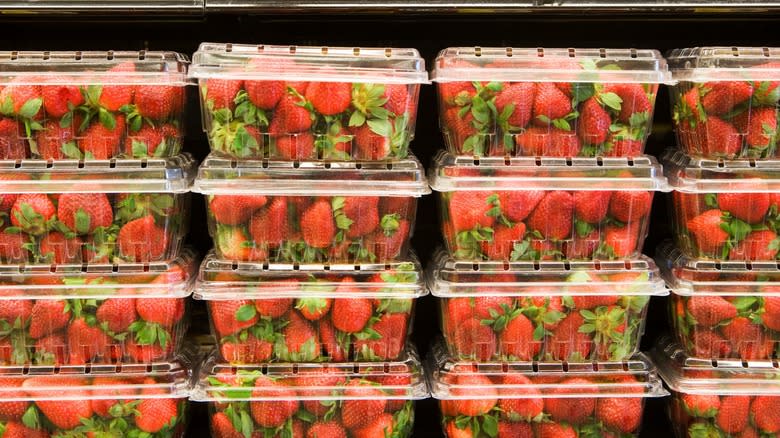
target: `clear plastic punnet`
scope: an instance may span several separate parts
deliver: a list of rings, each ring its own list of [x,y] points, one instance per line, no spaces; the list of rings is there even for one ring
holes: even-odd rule
[[[776,420],[780,404],[780,370],[776,361],[750,361],[722,359],[718,360],[690,358],[684,350],[668,338],[662,338],[650,353],[658,367],[658,371],[671,392],[668,411],[677,437],[713,436],[726,437],[776,437],[780,432],[780,427]]]
[[[159,159],[98,160],[87,162],[75,160],[48,161],[40,160],[0,161],[0,258],[1,263],[17,264],[26,262],[57,264],[80,263],[117,263],[171,260],[177,256],[189,224],[189,192],[195,172],[195,162],[187,153],[175,157]]]
[[[458,260],[505,260],[509,261],[546,259],[632,259],[640,254],[646,235],[654,191],[666,190],[666,180],[654,157],[616,158],[484,158],[477,160],[440,153],[430,174],[431,187],[440,194],[441,220],[445,243],[451,254]]]
[[[498,438],[590,436],[607,437],[611,436],[638,437],[640,429],[645,398],[668,396],[652,364],[642,353],[624,361],[571,364],[535,362],[461,362],[447,355],[445,346],[435,346],[427,365],[432,394],[440,402],[444,431],[447,438],[456,438],[468,433],[472,436],[484,435]]]
[[[665,61],[657,50],[617,49],[588,49],[451,47],[441,51],[435,61],[432,78],[437,83],[440,109],[440,125],[449,151],[454,154],[478,157],[488,156],[629,157],[642,155],[652,127],[652,120],[658,85],[671,80]]]
[[[180,53],[149,51],[64,51],[1,51],[0,59],[0,159],[18,160],[28,158],[39,158],[48,160],[71,159],[85,160],[119,158],[169,157],[178,154],[182,145],[188,58]]]
[[[185,311],[195,278],[197,263],[194,253],[187,249],[173,261],[115,265],[94,263],[50,265],[0,265],[0,308],[0,365],[78,365],[102,363],[145,363],[172,360],[177,352],[188,327]]]
[[[212,252],[202,263],[195,298],[207,301],[212,331],[218,343],[222,360],[231,363],[300,362],[318,362],[377,361],[394,360],[401,356],[411,328],[415,300],[427,293],[419,263],[413,255],[405,261],[389,262],[382,264],[305,264],[299,265],[220,261]]]
[[[405,438],[411,436],[414,422],[414,401],[429,397],[426,380],[415,351],[410,348],[403,357],[395,361],[379,363],[357,362],[338,364],[324,364],[310,363],[300,364],[228,365],[220,363],[215,354],[201,367],[199,380],[190,399],[208,403],[211,427],[213,436],[263,436],[312,437],[339,436],[366,437],[392,437]]]
[[[3,408],[3,420],[0,431],[5,436],[32,437],[65,436],[115,436],[132,437],[153,436],[177,438],[184,438],[188,419],[188,399],[192,384],[189,368],[193,365],[183,356],[171,362],[133,365],[47,366],[3,367],[0,382],[0,404]]]
[[[439,298],[444,345],[452,356],[463,360],[546,361],[566,361],[623,360],[637,352],[644,329],[648,304],[651,297],[669,295],[653,261],[644,256],[630,261],[581,262],[531,261],[509,262],[459,262],[449,258],[444,251],[439,251],[428,272],[429,287],[433,295]]]
[[[241,159],[325,160],[329,161],[358,160],[390,160],[406,158],[414,134],[420,84],[429,83],[424,61],[416,49],[385,48],[285,46],[202,43],[195,54],[190,75],[199,81],[203,127],[207,133],[212,151],[230,157]]]
[[[777,260],[780,247],[780,215],[780,161],[726,160],[702,159],[687,156],[681,151],[670,149],[663,155],[664,169],[673,190],[671,208],[676,243],[685,254],[694,258],[706,258],[722,260],[762,261]]]
[[[663,276],[673,293],[670,302],[670,319],[676,340],[689,356],[706,360],[718,359],[770,360],[777,357],[780,343],[780,269],[775,261],[717,261],[688,257],[668,241],[656,250],[656,258]]]
[[[347,263],[380,262],[401,260],[407,255],[414,226],[417,198],[430,192],[422,165],[413,157],[389,163],[366,163],[344,162],[340,163],[271,161],[233,161],[212,155],[200,167],[193,191],[206,195],[209,228],[218,258],[229,260],[308,263],[317,262]]]
[[[721,158],[730,159],[739,158],[774,159],[778,158],[777,143],[778,137],[777,106],[780,95],[780,48],[756,47],[698,47],[673,50],[668,54],[668,60],[675,84],[671,89],[672,114],[679,147],[689,155],[714,159]]]

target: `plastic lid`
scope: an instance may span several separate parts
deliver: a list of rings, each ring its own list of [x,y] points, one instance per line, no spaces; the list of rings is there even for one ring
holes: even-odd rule
[[[671,78],[665,61],[658,50],[622,49],[529,48],[497,47],[493,48],[477,47],[452,47],[442,50],[437,56],[431,78],[437,82],[470,81],[505,81],[602,83],[607,82],[636,83],[662,83],[669,82]]]
[[[176,52],[148,51],[0,51],[0,83],[29,84],[98,84],[104,82],[114,84],[123,83],[145,85],[159,84],[174,85],[184,85],[188,84],[187,71],[189,60],[187,56]]]
[[[674,79],[679,80],[696,82],[726,80],[780,80],[780,48],[758,47],[696,47],[692,48],[675,49],[669,52],[667,58]]]
[[[414,255],[403,261],[396,261],[382,264],[297,264],[240,262],[224,261],[217,258],[213,251],[202,262],[194,295],[196,299],[212,300],[225,299],[248,299],[289,297],[293,298],[305,297],[346,298],[359,296],[377,298],[416,298],[427,294],[419,262]],[[354,279],[346,291],[343,286],[342,281],[347,278]]]
[[[656,260],[660,268],[662,276],[673,292],[678,295],[687,296],[700,294],[734,296],[744,295],[751,296],[780,296],[780,265],[775,261],[717,261],[709,259],[698,259],[687,256],[670,241],[665,241],[656,248]]]
[[[532,189],[551,190],[609,190],[624,191],[641,190],[668,191],[666,179],[662,174],[662,169],[653,156],[648,155],[631,158],[548,158],[530,157],[500,158],[496,157],[475,159],[473,157],[455,156],[443,151],[436,156],[434,168],[430,172],[431,188],[440,192],[467,190],[481,191],[498,189],[523,191]]]
[[[272,401],[282,399],[315,400],[375,399],[379,397],[374,390],[381,390],[383,399],[417,400],[429,397],[428,389],[416,351],[411,346],[407,346],[406,357],[392,362],[312,363],[270,363],[258,365],[232,365],[219,362],[216,354],[212,354],[201,367],[199,379],[191,396],[192,401],[227,401],[231,400],[254,401]],[[302,385],[301,379],[316,380],[317,376],[342,377],[334,385]],[[354,390],[347,393],[347,381],[360,380],[371,384],[372,391],[363,393]],[[281,385],[255,386],[255,381],[261,376],[271,379]]]
[[[762,394],[777,395],[780,391],[780,365],[775,361],[743,361],[739,359],[698,359],[687,356],[683,349],[668,337],[662,337],[649,354],[657,365],[659,373],[667,385],[676,392],[700,394],[729,395],[758,395]]]
[[[471,262],[454,260],[444,251],[439,250],[436,255],[427,272],[429,288],[434,296],[441,297],[484,296],[537,296],[608,295],[664,296],[669,294],[654,262],[645,255],[633,260],[609,261],[523,261],[516,262],[490,261]]]
[[[211,155],[203,163],[200,168],[192,190],[206,195],[217,194],[248,194],[308,196],[326,195],[337,196],[409,196],[418,197],[430,193],[422,165],[413,157],[387,163],[355,162],[336,162],[306,161],[302,162],[255,160],[246,160],[236,161]]]
[[[171,158],[149,159],[121,159],[81,161],[75,160],[58,160],[54,161],[40,160],[0,161],[0,193],[153,193],[183,193],[189,191],[195,174],[196,163],[190,154],[186,153]]]
[[[735,160],[707,159],[690,157],[676,149],[668,149],[663,156],[664,171],[673,190],[688,193],[739,192],[775,192],[780,190],[780,160],[761,160],[743,159]]]
[[[197,78],[223,78],[257,80],[276,80],[332,82],[376,82],[381,83],[420,84],[429,83],[424,60],[416,49],[404,48],[381,48],[255,45],[209,43],[202,43],[193,56],[193,64],[189,76]]]
[[[667,395],[652,363],[641,352],[628,360],[617,362],[570,363],[556,362],[480,362],[458,361],[447,354],[443,343],[439,342],[435,345],[427,363],[432,395],[437,399],[443,400],[496,398],[498,393],[503,399],[538,398],[540,391],[543,398],[634,397],[661,397]],[[473,379],[468,379],[469,384],[460,383],[458,377],[465,377],[477,375],[490,379],[491,383],[473,383]],[[505,377],[521,375],[527,377],[531,382],[526,384],[504,383]],[[581,378],[591,383],[573,384],[561,381],[571,378]],[[628,381],[625,377],[633,377],[635,382]]]
[[[89,263],[81,264],[37,265],[33,264],[21,265],[0,265],[0,300],[36,299],[40,298],[53,299],[99,299],[140,296],[149,297],[182,298],[191,295],[197,264],[195,253],[190,249],[184,249],[179,257],[172,261],[162,262],[109,264]]]

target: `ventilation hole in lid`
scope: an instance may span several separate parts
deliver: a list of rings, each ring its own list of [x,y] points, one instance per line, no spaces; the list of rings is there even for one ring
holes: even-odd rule
[[[537,48],[537,57],[544,57],[544,49],[542,48]]]
[[[599,260],[595,260],[594,263],[594,270],[601,270],[601,264]]]
[[[600,156],[596,158],[596,165],[600,167],[604,165],[603,157],[600,157]]]
[[[474,157],[473,160],[473,165],[475,166],[479,166],[480,162],[480,161],[479,157]]]
[[[256,48],[257,52],[261,53],[264,52],[265,48],[265,46],[263,45],[257,45]]]
[[[539,371],[539,363],[537,362],[533,362],[531,366],[531,368],[534,373],[538,373]]]
[[[297,47],[295,46],[290,46],[289,49],[290,54],[295,54],[297,50]]]
[[[328,50],[329,50],[327,46],[323,46],[322,48],[321,46],[321,54],[324,55],[328,55]]]
[[[600,48],[599,51],[599,57],[602,58],[606,58],[606,49],[602,48]]]
[[[324,165],[325,170],[326,169],[330,169],[331,168],[331,164],[330,162],[326,162]]]
[[[387,162],[385,166],[387,170],[392,170],[393,168],[393,163],[389,162]]]
[[[357,162],[356,164],[355,162],[355,168],[358,169],[362,169],[362,163]]]
[[[756,167],[756,163],[755,159],[751,159],[747,162],[749,163],[749,167],[754,168]]]
[[[141,61],[145,60],[147,55],[147,54],[146,50],[140,50],[138,54],[138,60]]]
[[[633,269],[633,265],[632,265],[631,261],[627,260],[625,261],[624,262],[624,269],[628,270],[632,270]]]
[[[43,60],[49,60],[50,58],[50,52],[48,51],[44,51],[43,54]]]
[[[81,160],[78,162],[78,166],[76,166],[80,169],[83,169],[85,166],[85,164],[83,160]]]
[[[227,43],[225,46],[225,51],[228,52],[232,52],[233,49],[232,44],[233,43]]]
[[[564,372],[568,372],[569,370],[569,365],[568,361],[564,361],[562,364],[562,368]]]
[[[720,271],[721,269],[722,268],[720,263],[718,262],[717,261],[714,265],[714,269]]]
[[[107,57],[106,55],[107,60],[113,60],[114,58],[114,52],[111,50],[110,49],[107,53]]]
[[[472,270],[475,271],[479,271],[479,265],[480,264],[474,263],[472,265]]]
[[[571,48],[569,48],[568,51],[568,56],[572,58],[576,57],[576,54],[575,49]]]
[[[261,269],[264,270],[268,270],[270,266],[269,262],[264,262]]]
[[[564,270],[569,271],[571,270],[571,266],[569,261],[565,261],[563,262],[564,268]]]
[[[541,270],[541,266],[540,262],[535,260],[533,263],[533,268],[535,271],[539,271]]]
[[[762,50],[763,56],[766,57],[770,57],[770,51],[768,47],[763,47]]]
[[[732,56],[737,57],[739,56],[739,49],[737,47],[733,47],[731,48],[732,54]]]
[[[513,56],[513,52],[512,47],[507,47],[506,50],[506,55],[507,57],[511,57]]]
[[[504,271],[509,271],[510,267],[509,262],[504,260],[502,266]]]
[[[635,48],[631,48],[630,51],[630,56],[632,59],[636,59],[638,56],[637,50]]]
[[[570,157],[566,157],[565,162],[566,162],[566,166],[572,166],[573,164],[572,158]]]
[[[148,163],[147,159],[142,159],[140,165],[141,168],[144,169],[148,167]]]
[[[82,52],[80,51],[76,51],[74,56],[75,60],[79,61],[82,60]]]
[[[111,269],[113,273],[117,273],[119,270],[119,266],[117,264],[113,264]]]
[[[481,52],[481,47],[477,46],[476,48],[475,46],[475,56],[477,57],[481,57],[482,53]]]
[[[542,162],[541,157],[537,156],[536,158],[535,156],[535,164],[537,167],[542,165]]]
[[[296,161],[293,162],[293,168],[297,168],[296,169],[300,167],[300,162],[296,160]]]
[[[722,159],[718,159],[717,163],[717,167],[719,168],[723,168],[725,167],[725,163]]]
[[[385,55],[387,58],[391,58],[393,53],[393,52],[392,48],[386,48],[385,51]],[[359,54],[359,47],[358,49],[357,48]]]

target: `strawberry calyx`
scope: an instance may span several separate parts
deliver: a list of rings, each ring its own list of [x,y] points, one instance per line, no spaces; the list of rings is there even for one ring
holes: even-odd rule
[[[164,349],[166,348],[172,337],[162,325],[139,320],[139,321],[134,322],[128,327],[128,331],[134,334],[134,340],[139,345],[153,345],[158,344]]]
[[[456,246],[455,257],[471,259],[481,259],[482,253],[481,242],[492,242],[494,230],[490,227],[484,227],[477,225],[474,229],[459,232],[456,236]]]
[[[500,305],[501,312],[500,312],[493,308],[489,308],[488,311],[490,318],[481,320],[480,323],[483,325],[492,327],[493,330],[499,332],[504,330],[510,322],[518,316],[523,314],[523,311],[515,306],[510,307],[509,305],[505,304]]]
[[[384,107],[388,100],[385,96],[385,85],[381,84],[367,83],[353,83],[352,88],[352,105],[355,109],[349,119],[348,125],[351,127],[358,127],[362,125],[371,118],[382,120],[387,120],[392,113]]]
[[[498,437],[498,408],[493,408],[490,413],[478,416],[471,416],[459,415],[454,418],[454,423],[457,429],[465,430],[466,429],[470,429],[472,433],[472,436],[477,437],[486,435],[489,437]]]
[[[325,116],[326,124],[326,128],[322,134],[316,134],[314,143],[315,147],[319,152],[319,156],[325,159],[347,160],[351,158],[350,152],[338,150],[336,146],[340,144],[353,142],[353,136],[344,134],[343,127],[339,119],[331,116]]]

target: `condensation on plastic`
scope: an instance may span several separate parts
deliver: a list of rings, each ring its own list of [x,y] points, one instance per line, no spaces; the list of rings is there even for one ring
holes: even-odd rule
[[[697,158],[691,157],[676,149],[669,149],[664,154],[662,160],[665,174],[672,189],[684,193],[702,194],[727,192],[731,193],[768,192],[776,192],[780,190],[780,160],[754,160],[748,159],[730,160]]]
[[[544,82],[576,82],[599,83],[603,82],[634,83],[669,83],[671,79],[665,60],[657,50],[635,49],[582,49],[568,48],[452,47],[441,51],[436,58],[431,76],[434,82],[479,81]]]
[[[780,64],[776,63],[780,60],[780,48],[762,47],[696,47],[690,48],[675,49],[669,52],[666,57],[673,77],[675,81],[688,81],[692,82],[719,81],[780,80]]]

